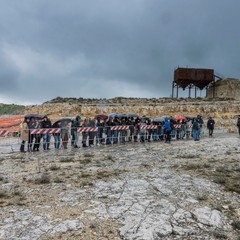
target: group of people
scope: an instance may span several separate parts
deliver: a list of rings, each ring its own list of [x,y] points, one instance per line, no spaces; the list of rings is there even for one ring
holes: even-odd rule
[[[49,116],[45,116],[44,115],[43,120],[39,121],[39,120],[33,117],[29,118],[25,117],[22,123],[21,140],[22,140],[21,144],[20,149],[21,152],[25,152],[25,143],[27,142],[28,151],[30,152],[35,151],[39,151],[41,140],[43,137],[43,149],[46,150],[50,150],[50,145],[51,135],[50,133],[42,134],[31,134],[30,130],[43,128],[44,129],[51,128],[52,126],[51,120],[47,117]],[[59,141],[59,145],[60,147],[60,143]]]
[[[181,139],[193,137],[194,141],[199,141],[202,133],[204,124],[203,119],[199,114],[196,118],[190,118],[188,117],[176,120],[172,117],[168,117],[158,120],[152,120],[144,115],[141,119],[139,116],[129,117],[110,116],[107,118],[101,118],[93,119],[85,118],[83,121],[80,116],[77,116],[73,119],[69,119],[69,121],[58,121],[52,125],[52,123],[48,116],[44,116],[43,119],[38,119],[33,117],[29,118],[25,117],[22,125],[21,138],[22,140],[20,148],[20,152],[25,152],[25,146],[27,142],[27,151],[32,152],[38,151],[42,141],[43,150],[49,150],[50,148],[51,137],[53,136],[54,140],[54,148],[58,149],[62,148],[67,149],[69,140],[73,148],[79,148],[80,132],[77,130],[81,127],[86,127],[97,128],[97,131],[82,132],[82,147],[91,147],[97,145],[104,144],[108,145],[129,142],[161,141],[165,141],[166,143],[170,143],[172,138]],[[57,128],[61,130],[54,133],[33,134],[30,130],[39,129],[48,129],[50,128]],[[207,127],[209,130],[209,136],[212,137],[215,122],[211,116],[207,123]],[[119,129],[111,128],[115,126],[128,126]],[[148,128],[149,124],[151,126],[156,126],[153,128]]]

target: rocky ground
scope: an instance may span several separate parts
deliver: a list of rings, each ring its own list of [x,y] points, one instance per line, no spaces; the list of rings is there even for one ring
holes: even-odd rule
[[[126,143],[125,145],[105,146],[83,149],[51,150],[46,152],[30,153],[11,153],[0,158],[0,219],[0,239],[20,239],[24,240],[45,239],[129,239],[141,240],[168,239],[240,239],[240,138],[235,134],[219,134],[212,138],[204,137],[198,143],[192,140],[174,141],[170,144],[161,142],[143,143]]]

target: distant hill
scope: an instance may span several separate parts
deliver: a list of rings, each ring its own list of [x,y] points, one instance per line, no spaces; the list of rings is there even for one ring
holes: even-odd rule
[[[26,107],[22,105],[8,104],[4,104],[0,103],[0,116],[3,115],[24,115],[25,108]]]

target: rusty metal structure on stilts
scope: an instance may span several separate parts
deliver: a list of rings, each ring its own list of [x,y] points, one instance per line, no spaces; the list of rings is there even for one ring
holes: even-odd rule
[[[208,69],[188,68],[176,68],[174,72],[174,79],[172,83],[172,98],[178,98],[179,92],[179,88],[184,89],[182,90],[188,89],[189,91],[188,97],[191,98],[191,93],[193,88],[195,91],[195,99],[197,96],[197,90],[202,90],[207,89],[210,84],[213,84],[214,87],[215,79],[214,70],[212,69]],[[213,99],[214,97],[214,90],[213,92]],[[176,96],[175,93],[175,88],[176,90]]]

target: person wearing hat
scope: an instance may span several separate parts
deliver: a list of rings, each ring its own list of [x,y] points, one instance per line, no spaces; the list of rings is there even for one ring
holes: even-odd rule
[[[207,123],[207,127],[209,130],[209,137],[212,137],[214,128],[215,122],[212,117],[209,117],[209,119]]]

